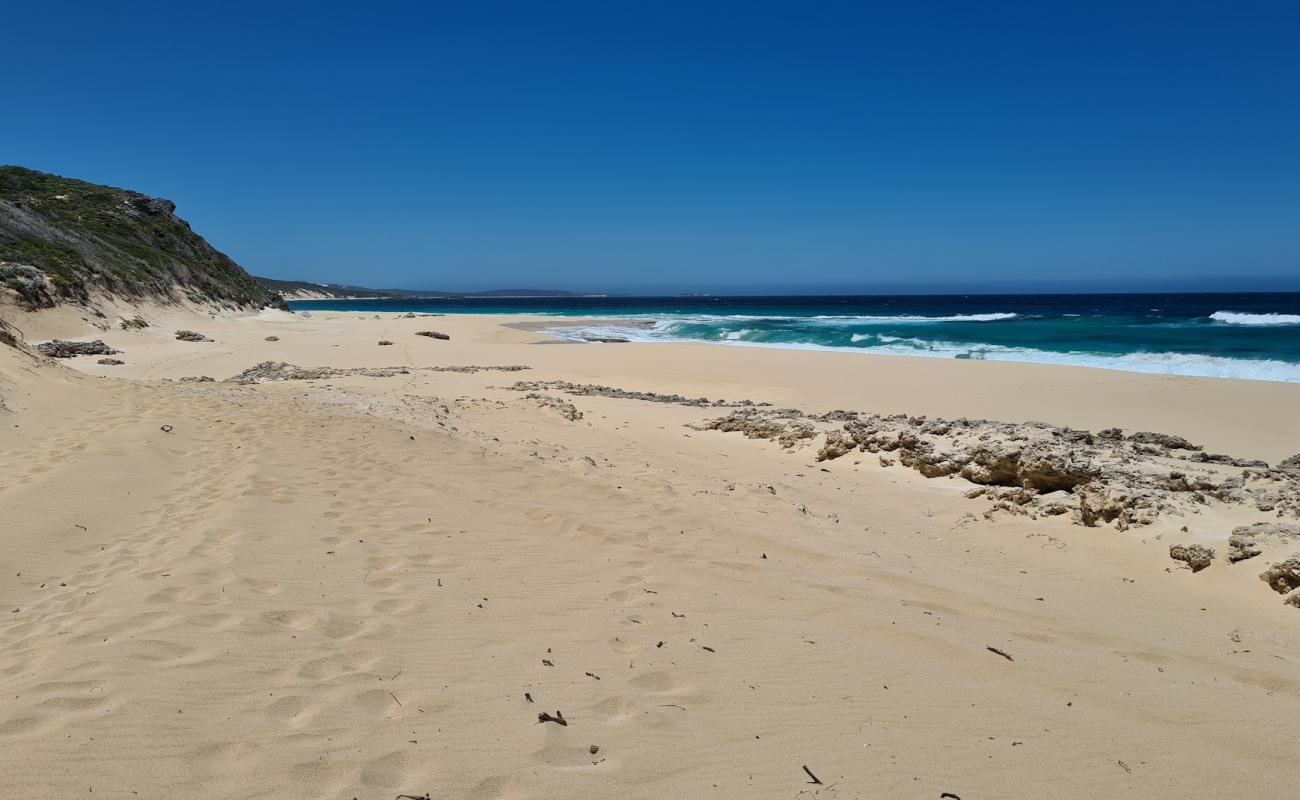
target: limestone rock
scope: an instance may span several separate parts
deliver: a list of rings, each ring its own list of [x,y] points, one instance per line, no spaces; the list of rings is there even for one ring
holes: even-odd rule
[[[1300,587],[1300,553],[1296,553],[1284,561],[1271,564],[1259,577],[1278,593],[1285,594]]]
[[[1266,538],[1273,538],[1287,540],[1300,540],[1300,525],[1281,523],[1257,523],[1252,525],[1242,526],[1233,529],[1229,537],[1228,560],[1234,563],[1257,556],[1263,551],[1257,541]]]
[[[1190,545],[1172,545],[1169,550],[1170,558],[1186,563],[1194,573],[1211,566],[1215,553],[1213,549],[1201,544],[1192,544]]]
[[[95,340],[88,342],[79,342],[59,340],[52,341],[35,345],[35,349],[45,355],[55,358],[69,358],[81,355],[114,355],[121,352],[107,345],[101,340]]]
[[[1134,433],[1127,438],[1131,442],[1149,444],[1169,449],[1180,449],[1192,451],[1200,451],[1202,447],[1194,444],[1182,437],[1171,435],[1145,431]]]

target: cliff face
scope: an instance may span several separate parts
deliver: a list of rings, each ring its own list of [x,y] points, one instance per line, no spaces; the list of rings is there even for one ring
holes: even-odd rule
[[[243,268],[191,230],[187,222],[175,215],[175,203],[134,192],[62,177],[14,166],[0,166],[0,285],[16,293],[21,303],[31,308],[48,307],[65,301],[84,302],[96,291],[131,299],[187,299],[202,303],[230,304],[243,307],[285,306],[281,297],[252,278]]]

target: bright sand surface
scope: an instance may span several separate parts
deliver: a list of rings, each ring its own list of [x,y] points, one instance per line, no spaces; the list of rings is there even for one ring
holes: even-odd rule
[[[1300,717],[1300,615],[1257,579],[1265,557],[1193,573],[1167,558],[1169,544],[1194,539],[1221,548],[1232,526],[1273,517],[1219,507],[1125,531],[1074,526],[1068,518],[982,517],[989,503],[961,496],[970,484],[883,466],[866,453],[815,464],[814,451],[685,427],[726,411],[552,392],[584,413],[576,422],[505,386],[548,379],[829,410],[835,408],[1153,430],[1183,435],[1219,452],[1274,461],[1300,451],[1300,385],[1140,375],[1075,368],[682,344],[567,344],[512,326],[520,317],[267,313],[216,318],[152,307],[145,331],[93,331],[75,310],[7,315],[29,338],[100,338],[123,350],[121,367],[82,357],[58,364],[0,349],[0,798],[224,798],[668,798],[837,798],[1284,797],[1295,795],[1295,720]],[[166,383],[187,375],[224,379],[264,359],[313,366],[529,365],[529,372],[429,373],[246,385]],[[176,328],[198,329],[216,342],[176,342]],[[414,336],[415,330],[446,331],[450,342]],[[537,720],[560,711],[568,725]]]

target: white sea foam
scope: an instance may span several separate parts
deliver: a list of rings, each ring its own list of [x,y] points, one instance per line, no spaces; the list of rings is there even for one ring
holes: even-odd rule
[[[1046,351],[1033,348],[879,335],[874,337],[880,344],[861,346],[833,346],[810,343],[745,341],[739,338],[709,339],[679,335],[684,322],[681,318],[661,319],[652,326],[591,325],[560,327],[548,330],[553,335],[577,341],[586,336],[619,337],[641,342],[698,342],[732,346],[803,350],[835,351],[884,355],[1018,362],[1078,366],[1131,372],[1300,383],[1300,364],[1277,360],[1247,359],[1170,352],[1115,354]],[[853,334],[852,342],[862,342],[874,338],[872,334]]]
[[[1240,312],[1222,311],[1217,311],[1210,315],[1210,319],[1221,323],[1237,325],[1267,326],[1274,325],[1300,325],[1300,315],[1272,313],[1257,314]]]
[[[903,315],[889,316],[880,315],[856,316],[817,315],[808,319],[831,321],[841,324],[852,324],[856,323],[867,324],[924,323],[951,322],[987,322],[1007,320],[1019,317],[1017,313],[1003,312],[992,313],[940,316]]]
[[[683,324],[724,325],[755,322],[799,324],[823,326],[938,323],[949,322],[990,322],[1014,319],[1021,315],[1010,312],[994,312],[990,313],[940,316],[906,315],[820,315],[804,316],[725,314],[682,314],[669,316],[650,314],[631,314],[619,317],[626,320],[636,320],[661,324]]]

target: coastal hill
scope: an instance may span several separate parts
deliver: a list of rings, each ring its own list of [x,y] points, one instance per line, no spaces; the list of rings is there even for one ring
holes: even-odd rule
[[[263,286],[280,294],[287,300],[332,299],[377,299],[474,298],[568,297],[581,296],[569,291],[542,289],[507,289],[472,292],[451,292],[427,290],[387,289],[375,289],[351,285],[274,279],[262,277],[255,277]]]
[[[170,301],[184,299],[197,303],[248,307],[285,306],[281,296],[257,281],[229,257],[212,246],[175,213],[175,203],[131,191],[58,176],[21,167],[0,165],[0,284],[13,292],[21,305],[29,309],[48,308],[64,302],[88,303],[97,294],[132,300]]]

